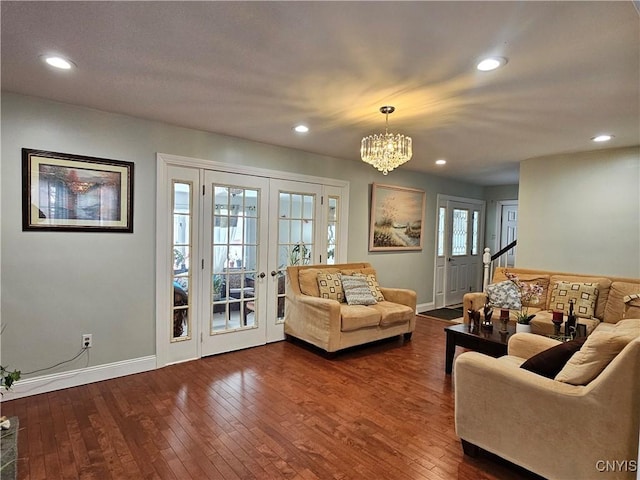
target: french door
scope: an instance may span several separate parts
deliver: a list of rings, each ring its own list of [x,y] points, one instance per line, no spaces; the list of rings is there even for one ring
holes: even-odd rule
[[[269,284],[266,276],[269,240],[268,222],[269,208],[269,179],[262,177],[250,177],[230,173],[206,171],[204,175],[204,188],[202,269],[201,310],[202,314],[200,320],[202,356],[265,344],[266,334],[265,312],[269,293]]]
[[[159,366],[167,364],[259,345],[284,339],[286,266],[346,261],[346,216],[348,208],[348,184],[329,184],[270,178],[267,171],[252,169],[251,174],[159,163],[157,226],[157,357]]]

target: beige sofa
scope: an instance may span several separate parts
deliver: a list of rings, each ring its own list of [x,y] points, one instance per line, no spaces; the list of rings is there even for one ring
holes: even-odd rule
[[[588,334],[598,327],[606,327],[606,324],[614,324],[623,318],[625,311],[624,296],[640,292],[640,279],[626,278],[597,275],[588,275],[558,272],[528,269],[497,267],[493,276],[492,283],[497,283],[507,280],[505,271],[518,275],[519,279],[525,282],[537,282],[543,286],[544,292],[538,305],[529,307],[529,313],[537,314],[531,321],[531,332],[543,335],[549,335],[554,333],[554,326],[551,320],[552,312],[550,308],[551,292],[554,284],[558,281],[581,282],[589,282],[598,283],[598,294],[593,318],[578,318],[578,322],[586,325]],[[487,299],[487,295],[481,292],[465,293],[463,300],[464,322],[469,324],[468,309],[481,310]],[[497,319],[499,315],[499,309],[495,309],[493,318]]]
[[[461,439],[465,453],[474,457],[480,447],[546,478],[558,480],[591,479],[634,479],[636,475],[640,416],[640,338],[632,339],[596,378],[585,385],[575,385],[544,377],[518,367],[528,358],[559,343],[555,340],[539,335],[518,332],[509,340],[507,356],[495,358],[475,352],[463,352],[457,359],[454,372],[455,390],[455,417],[456,433]]]
[[[317,280],[318,273],[369,274],[377,274],[369,263],[344,263],[346,264],[291,266],[287,268],[287,280],[284,329],[285,335],[297,338],[316,346],[328,352],[335,352],[345,348],[403,334],[405,339],[409,339],[415,327],[416,293],[411,290],[379,287],[385,299],[373,305],[351,305],[327,298],[321,298]]]

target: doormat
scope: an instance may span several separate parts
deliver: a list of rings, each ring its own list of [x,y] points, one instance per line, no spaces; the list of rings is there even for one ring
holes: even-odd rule
[[[458,319],[463,316],[463,308],[439,308],[433,310],[422,312],[418,312],[422,315],[433,317],[446,320],[453,320]]]

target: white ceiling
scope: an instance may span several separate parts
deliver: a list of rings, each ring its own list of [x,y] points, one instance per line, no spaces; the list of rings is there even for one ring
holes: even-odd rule
[[[361,137],[384,130],[384,116],[378,112],[381,105],[394,105],[397,111],[389,118],[390,130],[413,136],[414,158],[402,168],[488,185],[517,183],[519,161],[536,156],[640,144],[640,18],[633,2],[68,2],[2,2],[1,89],[302,150],[358,162]],[[73,60],[78,67],[70,72],[52,71],[38,57],[46,53],[59,53]],[[475,70],[476,61],[486,55],[503,55],[510,60],[503,69],[483,73]],[[604,146],[592,143],[589,138],[601,132],[613,132],[615,139]],[[306,136],[293,133],[292,127],[302,121],[312,129]],[[433,165],[438,157],[449,160],[444,168]]]

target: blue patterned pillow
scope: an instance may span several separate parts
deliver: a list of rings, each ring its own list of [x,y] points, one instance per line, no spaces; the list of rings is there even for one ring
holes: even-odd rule
[[[372,305],[377,303],[376,299],[375,299],[367,282],[367,278],[364,276],[352,276],[342,275],[342,284],[345,294],[346,300],[349,305]]]
[[[487,286],[486,291],[489,299],[489,303],[494,307],[517,310],[521,310],[522,304],[518,290],[515,284],[511,280],[506,280],[495,284],[491,284]]]

